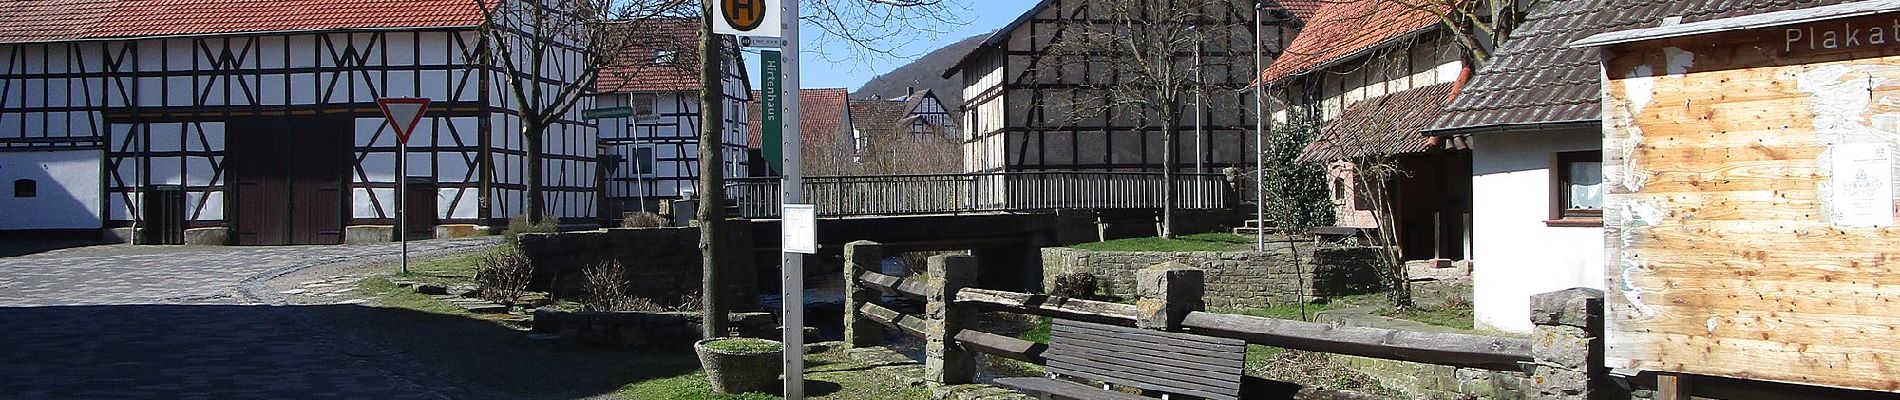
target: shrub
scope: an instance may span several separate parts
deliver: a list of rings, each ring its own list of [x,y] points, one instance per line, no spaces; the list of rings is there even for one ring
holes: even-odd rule
[[[666,226],[667,220],[657,214],[649,212],[642,211],[624,213],[619,226],[622,228],[653,228]]]
[[[514,305],[526,291],[532,276],[532,266],[529,260],[516,250],[511,248],[488,254],[481,259],[477,266],[475,277],[478,297],[503,304]]]
[[[1088,299],[1094,297],[1098,289],[1098,281],[1096,276],[1086,271],[1077,271],[1059,275],[1054,278],[1053,286],[1050,295],[1078,299]]]
[[[582,305],[587,311],[609,312],[642,311],[648,312],[664,311],[663,307],[649,299],[638,297],[627,292],[625,268],[616,260],[610,259],[583,269]]]
[[[524,214],[513,217],[509,220],[508,227],[504,233],[504,237],[507,242],[513,244],[519,244],[519,234],[530,233],[556,233],[560,232],[559,224],[556,218],[544,218],[540,224],[531,224],[528,220],[528,216]]]

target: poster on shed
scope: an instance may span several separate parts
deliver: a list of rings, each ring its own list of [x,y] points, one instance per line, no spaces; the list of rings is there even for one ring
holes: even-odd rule
[[[1830,197],[1832,208],[1831,222],[1836,226],[1855,227],[1885,227],[1894,225],[1893,159],[1891,145],[1884,143],[1847,143],[1833,146],[1831,159]]]

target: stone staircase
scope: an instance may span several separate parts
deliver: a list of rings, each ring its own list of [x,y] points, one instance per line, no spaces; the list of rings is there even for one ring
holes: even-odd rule
[[[1263,220],[1251,219],[1246,221],[1245,221],[1241,227],[1232,228],[1232,233],[1238,235],[1253,235],[1259,232],[1263,229],[1270,228],[1274,226],[1269,222],[1264,224],[1264,228],[1263,227]]]

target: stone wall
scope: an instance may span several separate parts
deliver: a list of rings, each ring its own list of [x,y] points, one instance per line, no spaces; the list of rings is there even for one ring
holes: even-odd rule
[[[534,274],[531,289],[549,291],[560,298],[576,298],[581,292],[584,268],[609,259],[617,260],[628,272],[627,284],[631,294],[650,299],[663,306],[676,305],[689,295],[701,291],[701,254],[697,246],[699,232],[697,227],[671,227],[667,228],[621,228],[590,231],[520,235],[520,249],[534,264]],[[755,310],[758,306],[757,275],[754,271],[750,229],[741,222],[728,222],[732,228],[725,244],[729,250],[722,278],[727,281],[727,303],[734,311]]]
[[[1103,292],[1119,296],[1133,296],[1135,271],[1154,264],[1171,261],[1202,269],[1206,275],[1206,303],[1209,308],[1255,307],[1343,295],[1374,292],[1377,288],[1376,249],[1361,247],[1322,247],[1306,242],[1296,242],[1297,253],[1289,249],[1286,242],[1272,242],[1266,252],[1242,251],[1200,252],[1145,252],[1093,251],[1070,248],[1042,248],[1044,290],[1051,288],[1055,276],[1083,270],[1094,274]],[[1301,275],[1307,276],[1304,300],[1301,296]]]
[[[1532,386],[1525,373],[1514,371],[1497,371],[1336,354],[1328,354],[1335,364],[1365,374],[1387,388],[1395,390],[1408,398],[1439,400],[1515,400],[1532,398],[1528,393]],[[1320,313],[1315,319],[1338,326],[1383,328],[1410,331],[1480,334],[1475,332],[1356,312],[1352,310],[1336,310]]]
[[[557,334],[566,340],[584,344],[646,348],[685,348],[700,339],[703,317],[697,312],[575,312],[541,309],[535,311],[531,331],[538,333]],[[730,326],[737,335],[747,337],[774,338],[779,334],[776,319],[770,313],[729,313]]]

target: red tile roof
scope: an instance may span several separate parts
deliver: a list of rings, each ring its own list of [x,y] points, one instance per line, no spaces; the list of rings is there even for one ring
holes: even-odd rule
[[[1322,6],[1288,46],[1283,55],[1272,62],[1262,73],[1265,82],[1272,84],[1292,76],[1322,68],[1390,41],[1437,25],[1441,21],[1437,15],[1426,10],[1407,7],[1384,0],[1335,0]]]
[[[21,42],[248,32],[383,28],[465,27],[479,25],[482,16],[474,0],[7,0],[0,8],[0,42]]]
[[[1454,83],[1440,83],[1383,95],[1355,103],[1343,110],[1339,116],[1327,122],[1300,156],[1300,161],[1326,161],[1356,158],[1377,154],[1392,155],[1420,152],[1432,149],[1453,138],[1426,137],[1420,131],[1435,120],[1441,113],[1441,108],[1449,102]]]
[[[602,70],[595,85],[599,91],[605,93],[636,92],[675,92],[700,90],[699,67],[699,22],[692,19],[660,19],[649,21],[629,28],[629,32],[638,36],[623,55],[620,64]],[[665,64],[657,63],[660,50],[673,52],[673,61]]]
[[[839,132],[844,126],[848,112],[848,91],[843,88],[819,88],[800,90],[800,126],[801,136],[807,143],[817,140],[833,140],[832,135]],[[762,134],[760,92],[754,91],[751,96],[753,100],[748,102],[750,122],[749,144],[751,148],[762,148]]]

